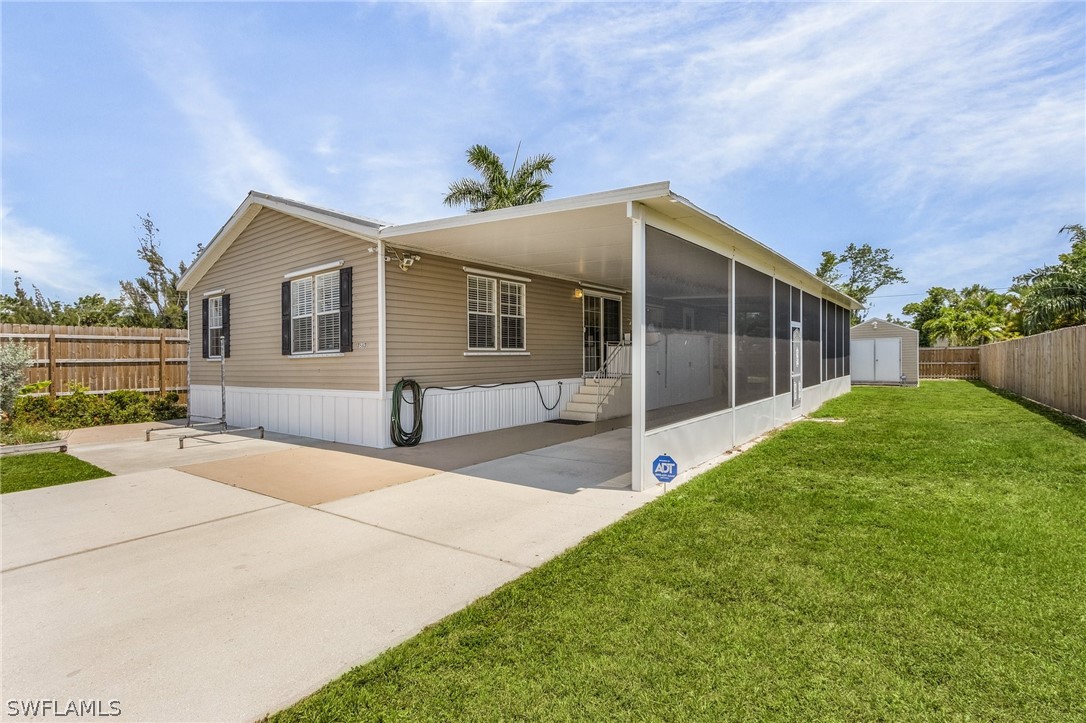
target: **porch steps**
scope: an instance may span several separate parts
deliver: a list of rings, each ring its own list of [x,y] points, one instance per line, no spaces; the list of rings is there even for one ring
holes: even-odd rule
[[[589,422],[593,422],[608,418],[607,408],[621,392],[625,379],[605,379],[585,378],[579,392],[574,394],[559,415],[560,419]],[[597,397],[597,386],[602,386],[602,389]]]

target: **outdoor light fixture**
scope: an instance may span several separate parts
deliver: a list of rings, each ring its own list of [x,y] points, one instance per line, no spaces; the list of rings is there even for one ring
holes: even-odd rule
[[[583,290],[579,288],[574,290],[574,298],[577,299],[581,299],[583,296]]]
[[[414,263],[421,260],[421,257],[415,254],[406,254],[390,247],[386,247],[385,262],[396,261],[401,271],[407,272]]]

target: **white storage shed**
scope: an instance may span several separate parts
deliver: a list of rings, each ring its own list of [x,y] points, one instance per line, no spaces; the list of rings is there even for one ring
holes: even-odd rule
[[[851,379],[853,384],[879,384],[917,386],[919,382],[919,334],[917,330],[878,318],[873,318],[851,328],[850,332],[851,350]]]

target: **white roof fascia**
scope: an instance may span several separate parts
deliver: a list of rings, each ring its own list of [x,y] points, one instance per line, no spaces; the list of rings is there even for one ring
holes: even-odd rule
[[[341,213],[304,204],[258,192],[250,191],[246,198],[210,242],[192,265],[178,281],[178,289],[186,292],[192,290],[209,268],[219,259],[262,209],[266,208],[337,231],[353,236],[376,245],[379,221],[353,217]]]
[[[385,226],[380,231],[380,238],[387,239],[409,234],[469,226],[492,222],[522,218],[620,203],[665,197],[669,192],[670,182],[664,181],[655,183],[523,205],[408,224]]]

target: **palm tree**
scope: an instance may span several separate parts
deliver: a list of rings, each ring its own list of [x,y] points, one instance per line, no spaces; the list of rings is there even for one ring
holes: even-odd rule
[[[1016,282],[1022,285],[1022,320],[1026,331],[1031,334],[1063,327],[1086,323],[1086,228],[1078,224],[1062,227],[1060,232],[1070,234],[1073,249],[1068,253],[1058,255],[1061,263],[1038,268],[1016,278]]]
[[[511,172],[507,171],[498,155],[487,146],[476,144],[467,149],[467,162],[480,173],[482,179],[464,178],[450,183],[449,190],[443,201],[448,207],[468,206],[468,211],[472,213],[540,202],[550,186],[543,178],[551,172],[555,158],[547,153],[528,158],[518,167],[516,163],[520,148],[519,144],[514,159]]]

